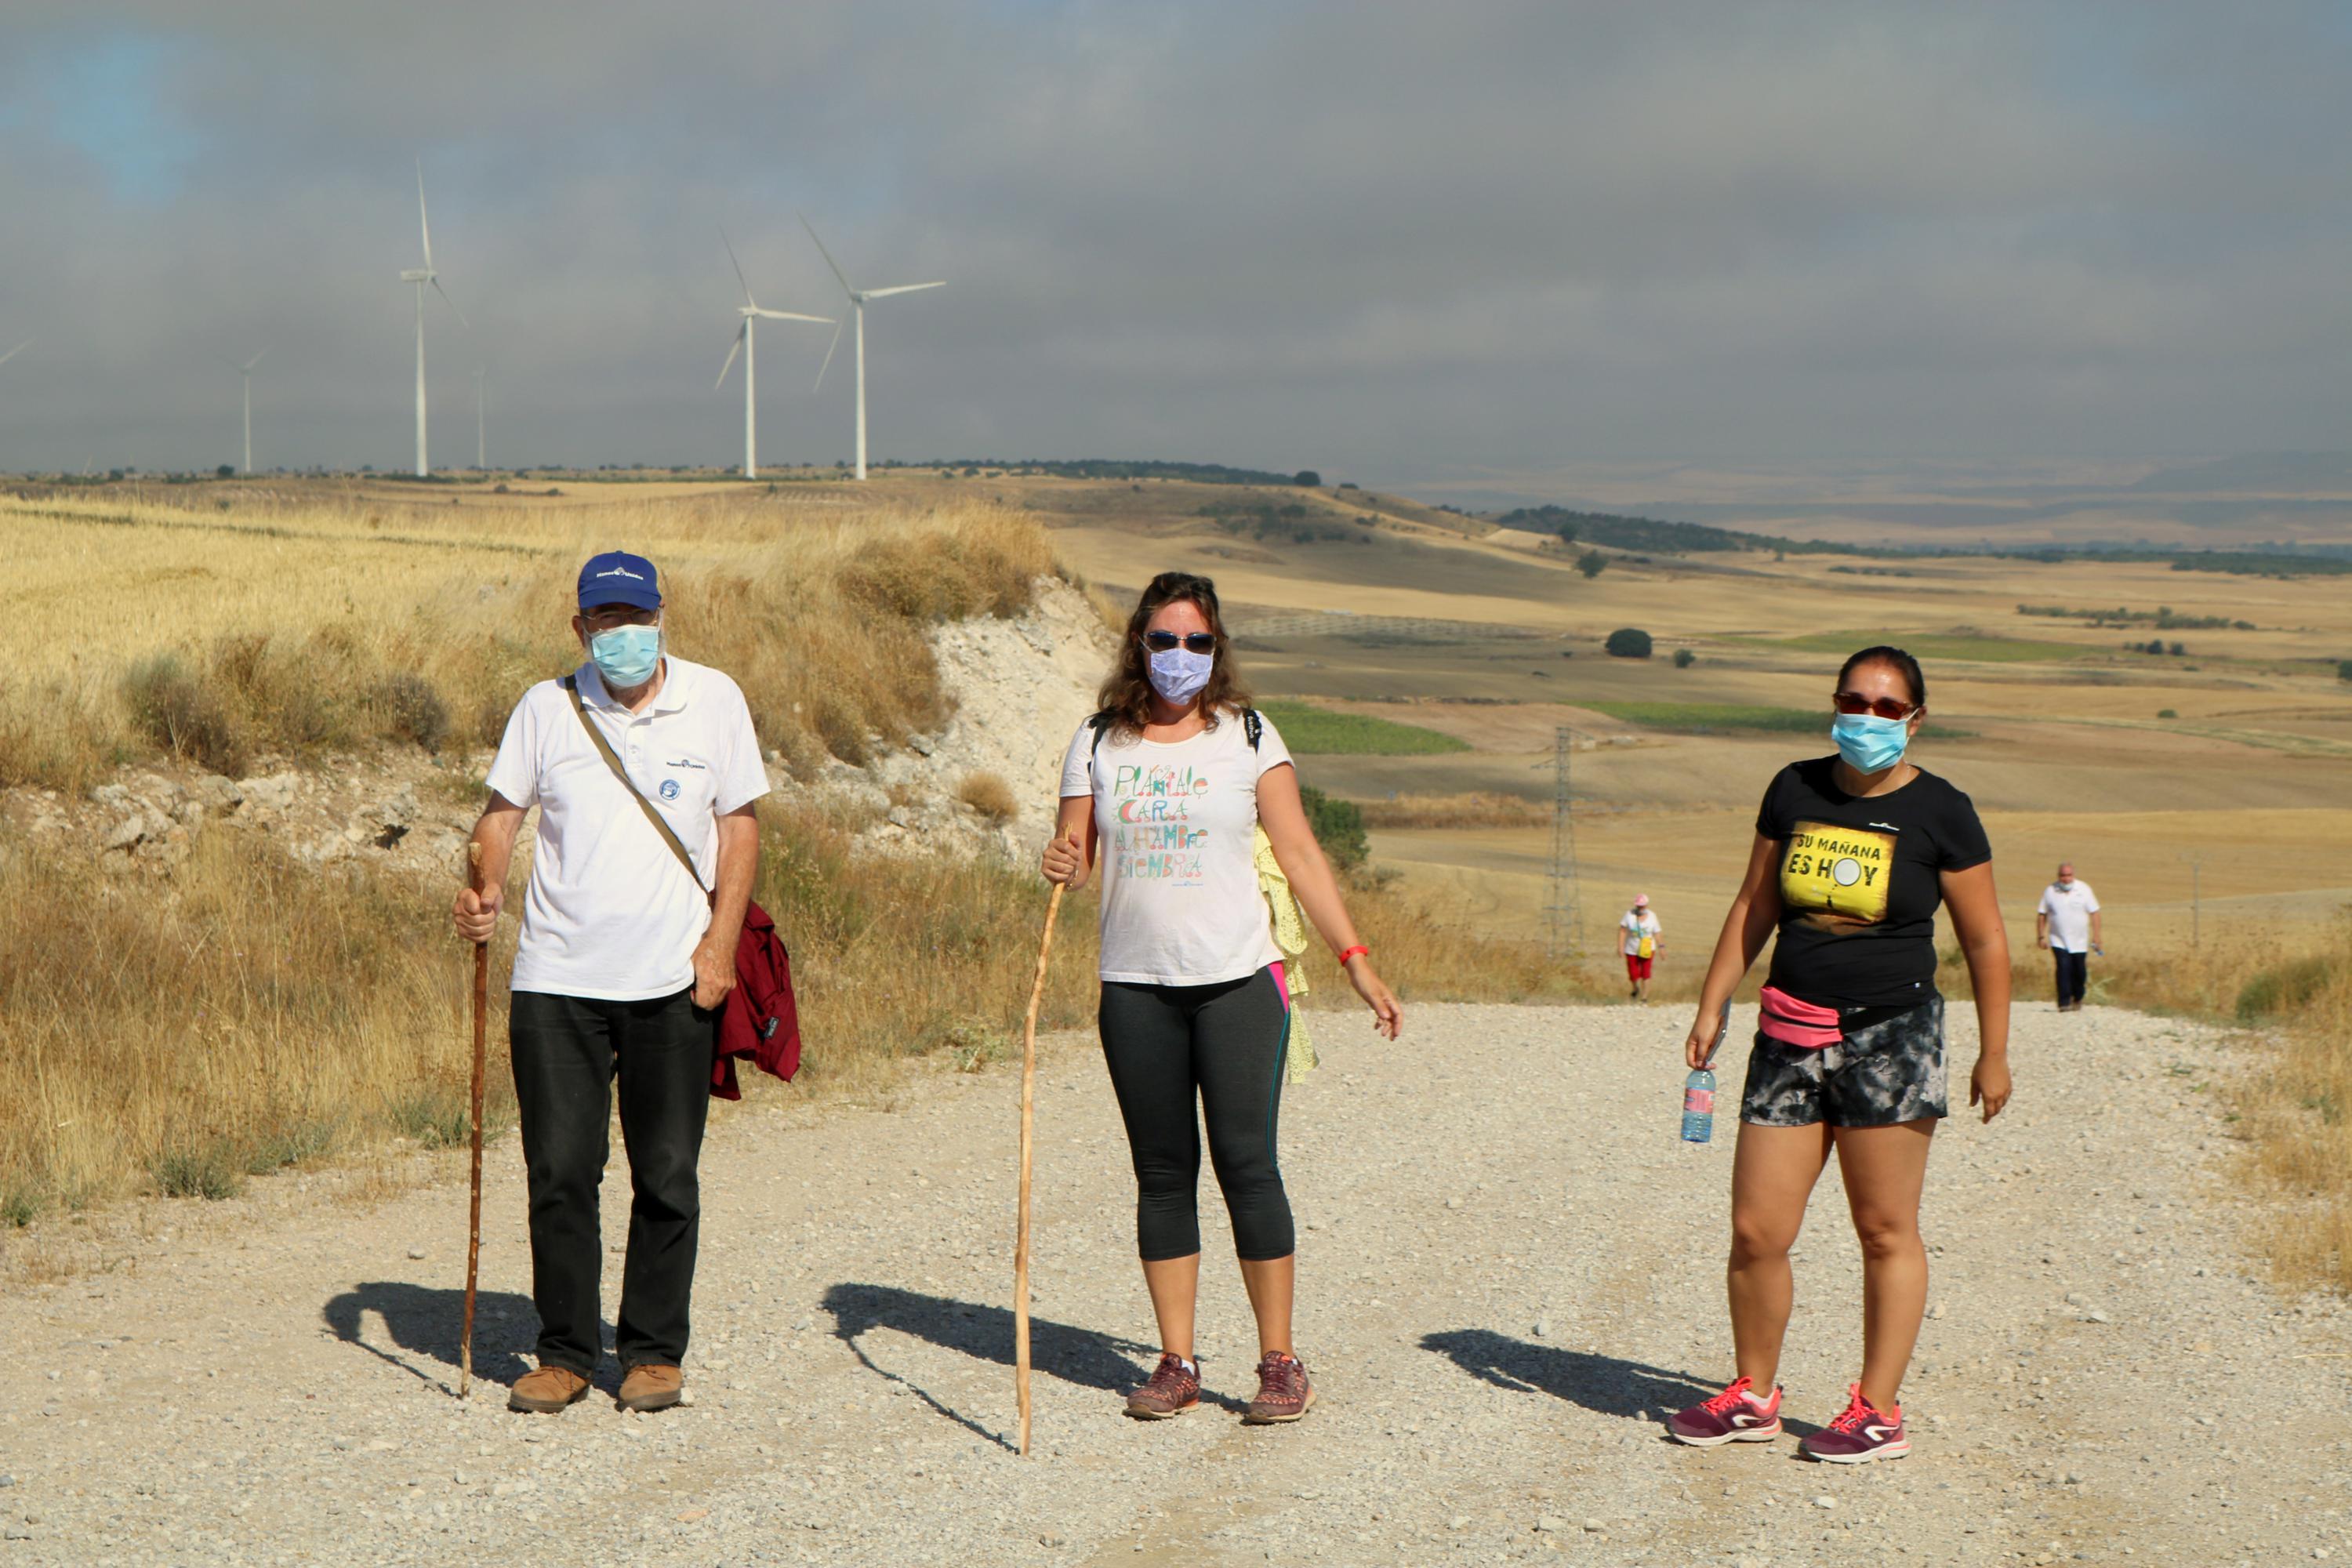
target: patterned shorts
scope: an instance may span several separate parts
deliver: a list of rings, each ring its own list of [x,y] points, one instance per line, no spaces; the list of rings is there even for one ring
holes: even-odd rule
[[[1797,1047],[1758,1034],[1751,1050],[1741,1109],[1742,1122],[1775,1127],[1802,1127],[1826,1122],[1832,1127],[1879,1127],[1947,1116],[1947,1066],[1941,996],[1906,1012],[1852,1031],[1839,1044],[1819,1048]]]

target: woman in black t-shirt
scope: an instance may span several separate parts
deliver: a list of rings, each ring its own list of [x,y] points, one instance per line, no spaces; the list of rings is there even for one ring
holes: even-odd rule
[[[1816,1460],[1854,1464],[1908,1453],[1897,1395],[1924,1312],[1928,1267],[1916,1220],[1933,1130],[1947,1111],[1943,1002],[1936,988],[1935,912],[1948,905],[1969,969],[1981,1041],[1969,1095],[1989,1122],[2011,1093],[2006,1057],[2011,968],[1985,833],[1967,795],[1903,758],[1925,715],[1927,687],[1916,661],[1900,649],[1874,646],[1847,659],[1832,696],[1838,755],[1790,764],[1767,788],[1746,873],[1716,947],[1685,1055],[1693,1068],[1711,1059],[1731,997],[1770,932],[1779,931],[1748,1068],[1734,1165],[1728,1289],[1738,1377],[1724,1392],[1670,1418],[1671,1435],[1696,1447],[1779,1436],[1778,1363],[1793,1297],[1788,1254],[1831,1151],[1836,1152],[1864,1259],[1864,1364],[1844,1413],[1801,1446]]]

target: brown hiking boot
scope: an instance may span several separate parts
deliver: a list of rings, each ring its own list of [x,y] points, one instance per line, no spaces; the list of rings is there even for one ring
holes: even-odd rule
[[[555,1415],[586,1396],[591,1387],[591,1379],[560,1366],[544,1365],[521,1376],[510,1389],[509,1406],[509,1411]]]
[[[1182,1358],[1164,1352],[1148,1384],[1129,1394],[1126,1406],[1126,1415],[1139,1419],[1156,1420],[1173,1416],[1198,1406],[1201,1384],[1197,1366],[1188,1367]]]
[[[682,1396],[683,1380],[681,1368],[669,1365],[642,1364],[629,1369],[621,1383],[616,1404],[624,1411],[652,1412],[679,1405]]]
[[[1276,1424],[1297,1421],[1314,1403],[1315,1394],[1304,1366],[1294,1355],[1277,1351],[1267,1352],[1256,1367],[1260,1382],[1258,1395],[1250,1402],[1243,1417],[1244,1424]]]

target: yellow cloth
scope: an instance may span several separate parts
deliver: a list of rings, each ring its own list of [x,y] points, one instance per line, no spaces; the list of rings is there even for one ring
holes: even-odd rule
[[[1260,889],[1269,908],[1273,937],[1285,960],[1285,981],[1291,1000],[1285,1072],[1286,1082],[1297,1083],[1318,1064],[1304,1016],[1297,1004],[1308,989],[1306,974],[1298,961],[1308,948],[1307,926],[1263,826],[1255,830],[1254,860]]]

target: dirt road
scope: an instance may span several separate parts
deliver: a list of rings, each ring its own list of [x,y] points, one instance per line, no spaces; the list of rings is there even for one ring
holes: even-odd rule
[[[709,1149],[690,1409],[625,1418],[599,1397],[553,1419],[507,1415],[501,1398],[532,1338],[518,1152],[510,1139],[491,1152],[476,1398],[453,1400],[464,1187],[418,1191],[372,1211],[251,1200],[284,1217],[159,1245],[132,1268],[19,1290],[0,1307],[12,1395],[0,1407],[0,1563],[840,1563],[1622,1562],[2270,1563],[2347,1555],[2345,1311],[2278,1300],[2247,1251],[2250,1215],[2228,1194],[2225,1126],[2206,1089],[2233,1049],[2199,1028],[2117,1012],[2020,1016],[2015,1108],[1991,1128],[1956,1119],[1939,1137],[1927,1201],[1935,1302],[1907,1397],[1914,1456],[1852,1471],[1799,1461],[1792,1440],[1700,1454],[1662,1441],[1657,1418],[1728,1375],[1719,1292],[1730,1127],[1706,1150],[1677,1143],[1679,1013],[1433,1005],[1414,1010],[1404,1046],[1381,1047],[1348,1016],[1321,1022],[1327,1065],[1285,1104],[1285,1163],[1303,1230],[1300,1342],[1322,1401],[1297,1427],[1241,1427],[1255,1348],[1212,1184],[1201,1347],[1214,1406],[1156,1426],[1121,1419],[1117,1392],[1140,1374],[1151,1328],[1133,1260],[1125,1142],[1087,1041],[1059,1041],[1041,1081],[1036,1452],[1013,1456],[1009,1296],[1014,1079],[926,1078],[891,1111],[760,1111],[733,1119]],[[1800,1305],[1783,1374],[1799,1427],[1836,1413],[1858,1358],[1857,1257],[1831,1175],[1798,1258]],[[607,1202],[606,1234],[618,1244],[626,1203]]]

